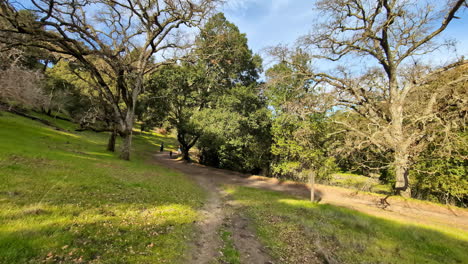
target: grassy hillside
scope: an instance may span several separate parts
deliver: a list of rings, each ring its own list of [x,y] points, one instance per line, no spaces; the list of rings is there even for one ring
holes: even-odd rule
[[[120,161],[115,154],[104,151],[108,135],[89,132],[77,133],[60,132],[37,122],[0,111],[0,263],[171,263],[178,262],[186,245],[186,238],[191,232],[192,224],[198,217],[196,210],[204,198],[204,193],[183,175],[155,166],[149,161],[150,153],[156,150],[163,139],[167,145],[176,144],[161,135],[142,134],[135,137],[132,162]],[[58,126],[71,130],[74,125],[65,121],[57,121]]]
[[[421,226],[405,224],[374,217],[351,210],[330,205],[315,204],[308,201],[299,199],[276,192],[242,187],[228,186],[227,190],[233,199],[241,205],[241,210],[249,215],[252,219],[258,235],[263,243],[268,247],[275,258],[279,259],[281,263],[420,263],[468,263],[468,233],[459,231],[455,232],[447,230],[434,230]]]

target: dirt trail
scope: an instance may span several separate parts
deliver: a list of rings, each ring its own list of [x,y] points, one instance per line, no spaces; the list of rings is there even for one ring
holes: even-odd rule
[[[154,160],[160,164],[187,174],[209,192],[209,198],[202,210],[205,220],[197,224],[200,234],[192,257],[198,263],[209,263],[219,255],[219,249],[222,243],[217,232],[222,224],[226,224],[226,219],[230,219],[230,226],[234,231],[234,242],[241,255],[243,263],[272,263],[269,256],[265,252],[248,227],[248,220],[243,216],[235,215],[229,216],[230,203],[220,187],[224,184],[231,184],[285,192],[296,196],[305,198],[309,197],[309,187],[305,184],[290,182],[282,182],[275,179],[258,176],[250,176],[230,171],[208,167],[193,163],[187,163],[169,158],[168,153],[157,153]],[[325,203],[344,207],[382,218],[411,223],[415,223],[444,228],[460,229],[468,232],[468,210],[459,208],[447,207],[395,198],[388,199],[391,205],[384,210],[377,206],[381,196],[362,193],[343,188],[321,185],[317,185],[315,194],[322,198],[321,203]]]
[[[201,211],[203,219],[197,223],[196,247],[194,248],[192,254],[188,257],[195,263],[210,263],[213,258],[219,257],[218,249],[220,248],[222,244],[217,233],[224,219],[224,211],[222,208],[222,199],[221,192],[218,185],[203,174],[195,172],[191,172],[191,176],[195,179],[198,184],[207,190],[209,196]]]
[[[237,250],[240,252],[241,263],[256,263],[263,264],[273,263],[271,258],[266,252],[248,225],[248,220],[244,215],[240,215],[237,204],[233,201],[230,201],[228,196],[222,189],[222,184],[235,184],[240,177],[227,174],[223,171],[212,169],[194,164],[190,164],[172,159],[165,153],[157,153],[155,156],[155,161],[162,165],[179,171],[189,176],[208,192],[208,197],[204,205],[200,211],[204,219],[196,223],[197,231],[195,238],[194,246],[190,254],[187,258],[188,263],[206,264],[217,263],[217,259],[222,256],[220,252],[223,244],[218,231],[223,228],[232,232],[233,236],[232,238]]]
[[[325,203],[348,208],[381,218],[390,219],[406,223],[415,223],[438,227],[443,229],[448,228],[460,229],[468,231],[468,210],[460,208],[439,205],[427,203],[420,201],[405,200],[399,197],[392,197],[387,200],[392,204],[385,209],[380,208],[380,200],[383,196],[359,192],[344,188],[316,184],[316,194],[322,198],[321,203]],[[258,176],[250,176],[246,178],[249,182],[246,186],[282,191],[301,197],[309,198],[310,189],[309,185],[290,181],[282,182],[276,179],[269,178]]]

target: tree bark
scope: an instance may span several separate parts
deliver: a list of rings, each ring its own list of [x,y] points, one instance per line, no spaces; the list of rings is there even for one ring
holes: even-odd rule
[[[122,138],[123,140],[121,149],[120,158],[124,160],[130,160],[130,153],[131,147],[132,133],[127,131],[128,132],[123,133]]]
[[[189,151],[196,143],[198,141],[199,137],[200,136],[194,136],[194,137],[190,139],[186,139],[191,137],[189,136],[188,136],[184,129],[182,129],[178,128],[178,132],[177,137],[179,144],[180,142],[182,155],[183,160],[187,160],[188,161],[190,160]]]
[[[121,150],[120,158],[124,160],[130,160],[131,147],[132,137],[133,126],[134,112],[134,108],[128,108],[127,111],[123,126],[124,127],[122,135],[123,140]]]
[[[407,157],[408,156],[403,153],[399,152],[395,152],[395,171],[396,177],[395,190],[396,194],[403,196],[401,197],[410,198],[411,196],[411,189],[409,185],[409,176],[408,178],[409,168],[408,169],[409,162]]]
[[[315,198],[315,171],[311,171],[313,172],[310,172],[309,177],[309,182],[311,187],[310,188],[310,198],[311,202],[314,202]]]
[[[181,151],[182,153],[182,159],[188,161],[190,160],[189,152],[190,148],[187,146],[182,145]]]
[[[108,141],[107,148],[108,151],[115,152],[115,147],[117,134],[117,130],[115,126],[114,128],[113,128]]]
[[[403,121],[404,121],[404,106],[405,94],[399,90],[396,78],[394,77],[396,73],[396,69],[391,69],[391,74],[389,74],[389,87],[391,97],[390,104],[391,102],[390,110],[392,122],[390,127],[391,131],[388,139],[390,144],[393,145],[394,155],[395,181],[396,179],[395,188],[395,193],[404,197],[409,198],[411,195],[411,191],[409,185],[409,180],[408,176],[409,168],[409,149],[406,140]]]

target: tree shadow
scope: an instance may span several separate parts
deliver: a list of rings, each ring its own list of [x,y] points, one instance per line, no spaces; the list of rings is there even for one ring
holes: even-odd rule
[[[372,216],[345,208],[326,204],[318,204],[272,191],[267,191],[243,187],[238,187],[231,192],[232,196],[239,201],[248,211],[254,220],[257,232],[264,242],[275,251],[276,255],[287,259],[291,262],[307,261],[307,254],[314,254],[323,261],[331,263],[468,263],[466,232],[460,231],[463,235],[413,224],[406,224]],[[288,257],[289,252],[295,252],[296,256]],[[294,250],[300,246],[303,250]]]

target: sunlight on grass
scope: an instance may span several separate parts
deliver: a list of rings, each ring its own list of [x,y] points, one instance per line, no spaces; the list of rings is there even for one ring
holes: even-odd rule
[[[306,200],[296,198],[277,192],[260,190],[251,188],[227,186],[226,189],[231,196],[240,203],[243,209],[252,218],[258,235],[264,244],[268,246],[275,257],[285,263],[300,263],[333,261],[339,263],[468,263],[468,239],[467,232],[460,230],[440,230],[420,225],[406,224],[374,217],[348,209],[329,205],[312,203]]]
[[[98,161],[100,159],[96,158],[90,157],[82,155],[74,154],[68,154],[66,153],[61,155],[68,157],[81,159],[94,161]]]
[[[70,133],[61,131],[57,131],[57,134],[60,134],[68,137],[77,138],[81,138],[80,136]]]
[[[118,153],[104,153],[107,137],[106,133],[99,134],[88,132],[72,134],[60,132],[33,121],[2,112],[0,116],[0,187],[0,263],[178,263],[186,249],[186,239],[190,236],[194,221],[200,219],[197,210],[204,199],[203,191],[179,173],[155,166],[147,161],[155,150],[155,146],[167,138],[135,135],[132,162],[117,159]],[[73,129],[73,125],[61,120],[60,125]]]
[[[429,225],[421,224],[409,224],[402,220],[392,220],[395,224],[400,223],[398,224],[406,225],[410,227],[413,226],[416,228],[425,228],[429,230],[433,230],[444,234],[453,238],[468,241],[468,233],[455,228],[439,227]],[[290,199],[278,199],[277,202],[294,207],[299,208],[315,208],[319,205],[306,200]],[[371,222],[365,222],[361,221],[360,226],[365,224],[367,225]],[[376,217],[374,218],[385,220],[385,218],[381,217]]]
[[[85,154],[92,155],[100,156],[113,157],[113,155],[109,153],[99,152],[84,152]]]

